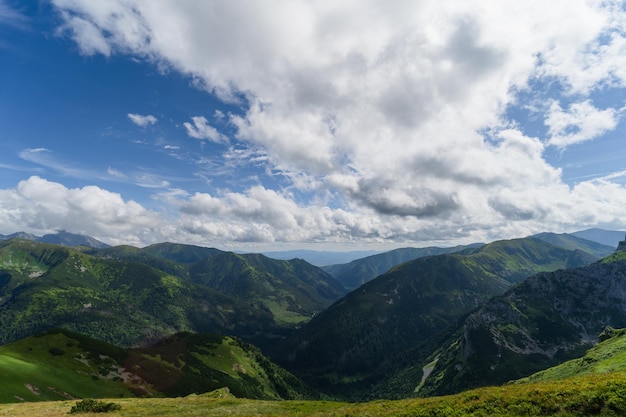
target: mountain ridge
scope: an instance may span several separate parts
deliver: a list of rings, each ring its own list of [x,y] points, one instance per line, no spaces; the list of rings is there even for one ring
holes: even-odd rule
[[[352,290],[386,272],[393,267],[405,262],[421,257],[458,252],[468,248],[484,245],[479,243],[468,245],[463,245],[447,248],[434,247],[416,248],[400,248],[354,260],[346,264],[337,264],[321,267],[327,272],[340,282],[346,289]]]
[[[52,234],[46,234],[42,236],[37,236],[29,233],[19,232],[8,235],[4,235],[0,234],[0,241],[13,239],[16,238],[26,240],[30,240],[38,242],[56,244],[73,247],[82,246],[99,249],[111,247],[107,244],[89,236],[71,233],[64,231],[59,231]]]
[[[465,314],[479,307],[491,297],[502,293],[535,272],[587,264],[598,259],[581,251],[564,249],[531,237],[497,242],[455,253],[418,258],[395,267],[351,292],[312,319],[291,335],[278,352],[269,352],[271,357],[315,387],[325,392],[339,393],[347,399],[370,399],[366,393],[372,386],[387,381],[403,353],[414,351],[415,361],[425,360],[431,346],[430,341]],[[403,395],[409,395],[414,387],[406,388]]]
[[[438,354],[438,362],[420,393],[424,395],[439,395],[479,386],[500,384],[512,379],[517,379],[575,357],[579,355],[596,343],[597,335],[608,326],[620,327],[626,323],[626,260],[620,259],[610,262],[600,261],[588,266],[568,270],[540,273],[529,278],[503,295],[495,297],[467,317],[456,333]]]

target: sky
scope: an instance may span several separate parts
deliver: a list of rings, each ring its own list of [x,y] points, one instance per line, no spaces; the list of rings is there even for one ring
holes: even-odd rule
[[[38,235],[62,230],[91,236],[107,243],[141,246],[167,241],[246,251],[294,249],[351,250],[454,245],[521,237],[541,232],[565,233],[595,227],[626,230],[626,5],[623,1],[395,0],[106,0],[0,0],[0,235],[24,231]]]

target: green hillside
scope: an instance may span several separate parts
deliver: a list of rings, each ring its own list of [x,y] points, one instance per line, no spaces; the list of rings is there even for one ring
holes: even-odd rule
[[[479,248],[467,249],[459,253],[420,258],[400,265],[355,290],[307,323],[274,351],[270,351],[270,356],[317,388],[327,393],[350,399],[377,398],[396,398],[410,396],[422,377],[422,364],[417,369],[414,364],[423,362],[442,340],[447,328],[462,316],[479,307],[494,295],[501,294],[517,282],[536,271],[556,269],[583,263],[592,257],[586,254],[554,246],[537,239],[530,238],[496,242]]]
[[[497,241],[480,247],[463,250],[458,253],[472,260],[480,269],[504,279],[513,285],[536,273],[577,267],[587,265],[601,258],[579,248],[580,247],[569,248],[553,244],[534,237]]]
[[[582,377],[547,383],[534,383],[477,389],[450,396],[421,399],[412,399],[358,403],[349,403],[322,401],[263,401],[233,398],[223,391],[212,393],[175,398],[117,399],[109,400],[121,407],[121,411],[111,413],[112,416],[121,415],[128,417],[221,417],[225,415],[243,417],[336,417],[340,416],[379,417],[469,417],[502,416],[514,417],[543,416],[573,417],[578,416],[618,416],[626,414],[626,373],[612,373]],[[0,405],[0,417],[30,417],[34,416],[65,417],[77,401],[62,401]]]
[[[169,337],[149,348],[131,349],[124,365],[153,385],[159,392],[169,396],[184,396],[193,393],[200,394],[226,386],[232,394],[238,397],[261,399],[294,399],[317,398],[317,394],[298,379],[266,358],[257,347],[233,337],[203,334],[182,333]]]
[[[63,330],[53,330],[0,347],[0,378],[2,385],[0,392],[0,403],[27,401],[61,400],[75,398],[92,398],[184,396],[195,393],[199,394],[226,387],[236,397],[260,399],[293,399],[316,398],[315,393],[295,377],[271,362],[255,347],[235,338],[215,335],[199,334],[176,334],[150,348],[122,349],[101,341]]]
[[[60,332],[33,336],[0,347],[0,380],[2,384],[0,391],[0,403],[27,401],[63,400],[70,398],[95,397],[133,397],[135,388],[145,385],[145,391],[155,393],[148,384],[121,371],[119,367],[126,355],[123,350],[102,342],[95,344],[84,338],[66,333]],[[125,384],[123,378],[128,378]]]
[[[520,379],[515,383],[521,383],[559,380],[578,376],[619,372],[626,372],[626,329],[614,329],[609,326],[600,336],[600,343],[588,350],[584,356],[563,363],[539,372],[525,378]]]
[[[207,286],[232,297],[257,303],[264,306],[270,310],[278,322],[286,324],[302,323],[306,321],[346,293],[344,288],[328,274],[302,260],[296,259],[289,261],[275,260],[259,254],[237,254],[229,252],[224,252],[206,258],[202,261],[195,263],[190,270],[190,275],[193,282]]]
[[[101,249],[73,248],[24,240],[14,239],[0,242],[0,343],[13,341],[53,327],[63,327],[123,346],[148,344],[167,335],[183,331],[207,333],[232,334],[263,346],[272,343],[297,324],[306,321],[344,294],[345,290],[327,273],[301,260],[279,261],[260,255],[240,255],[211,248],[165,243],[142,249],[126,246]]]
[[[471,247],[480,246],[480,244],[443,248],[437,247],[415,248],[401,248],[355,260],[347,264],[329,265],[321,268],[330,274],[347,289],[352,290],[386,272],[393,267],[408,261],[422,257],[453,253]]]
[[[569,234],[542,233],[532,236],[533,237],[539,239],[551,244],[567,249],[584,251],[598,258],[603,258],[614,252],[617,245],[609,245],[600,243],[577,236],[574,234]]]
[[[132,246],[124,245],[102,249],[91,249],[83,251],[87,254],[103,259],[144,264],[153,267],[162,271],[180,278],[189,279],[189,266],[183,262],[173,260],[166,256],[160,256],[161,252],[150,250],[151,247],[141,249]],[[189,257],[194,253],[191,248]]]
[[[97,258],[71,248],[28,241],[14,240],[0,243],[0,344],[23,338],[49,328],[63,327],[122,346],[150,343],[168,334],[184,331],[210,332],[235,335],[251,339],[260,335],[270,335],[278,328],[271,313],[262,306],[237,300],[205,286],[195,284],[142,263]]]
[[[430,395],[452,393],[477,386],[494,385],[524,377],[580,356],[596,342],[597,335],[607,326],[622,327],[626,322],[626,283],[626,262],[616,254],[604,260],[586,267],[538,274],[529,278],[500,297],[495,297],[460,323],[456,331],[443,345],[443,349],[435,354],[430,359],[438,358],[436,365],[420,390],[420,395]]]
[[[169,243],[165,242],[151,245],[146,247],[141,250],[142,252],[158,258],[166,259],[177,263],[188,264],[193,264],[201,261],[210,256],[214,256],[224,252],[214,248],[209,248],[192,245]]]
[[[252,302],[270,311],[279,325],[291,326],[309,320],[311,316],[317,313],[345,294],[345,289],[333,278],[318,268],[298,259],[287,261],[275,260],[259,254],[239,254],[190,245],[167,243],[160,243],[141,249],[123,246],[88,252],[102,258],[130,262],[137,262],[151,266],[167,273],[216,290],[220,293],[245,302]]]

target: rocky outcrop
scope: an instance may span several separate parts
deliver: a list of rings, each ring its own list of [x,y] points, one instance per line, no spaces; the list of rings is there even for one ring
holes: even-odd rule
[[[610,263],[597,263],[587,267],[537,274],[501,296],[495,298],[466,318],[456,337],[441,354],[438,364],[421,392],[429,394],[445,394],[477,386],[500,384],[512,379],[523,377],[577,356],[597,342],[597,336],[608,326],[619,328],[626,326],[626,260]]]

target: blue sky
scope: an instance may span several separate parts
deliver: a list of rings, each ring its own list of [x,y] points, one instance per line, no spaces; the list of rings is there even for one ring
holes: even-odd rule
[[[382,249],[403,246],[449,245],[524,236],[544,231],[567,232],[593,227],[626,230],[626,156],[624,114],[626,106],[626,14],[623,2],[556,1],[552,2],[476,1],[315,1],[284,0],[217,2],[178,1],[0,0],[0,235],[23,231],[40,234],[61,230],[90,235],[111,244],[142,245],[170,241],[241,250],[293,249]]]

